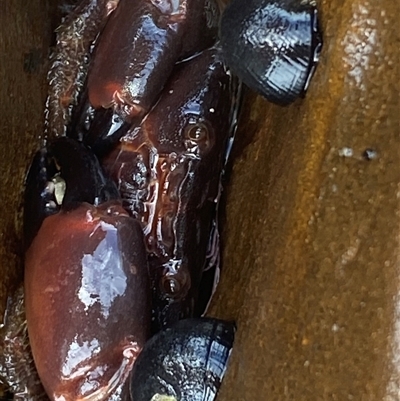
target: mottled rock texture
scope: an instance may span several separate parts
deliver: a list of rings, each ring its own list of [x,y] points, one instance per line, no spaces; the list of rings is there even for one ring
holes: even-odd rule
[[[226,207],[223,237],[224,250],[222,279],[210,311],[210,315],[237,320],[238,330],[230,367],[218,401],[313,400],[398,400],[400,396],[400,233],[399,195],[400,191],[399,22],[399,1],[325,0],[318,2],[324,39],[321,61],[306,97],[285,108],[274,106],[251,94],[247,97],[241,121],[229,185],[225,193]],[[58,12],[51,0],[12,1],[0,0],[0,134],[1,138],[0,155],[0,316],[4,309],[6,296],[22,277],[21,217],[24,175],[33,151],[37,148],[42,131],[48,49]]]
[[[21,239],[22,223],[22,207],[23,185],[26,170],[33,153],[40,144],[39,138],[43,130],[44,105],[46,93],[46,79],[48,54],[56,19],[59,14],[55,1],[39,0],[15,0],[11,1],[0,0],[0,158],[0,324],[8,296],[22,280],[22,243]],[[0,399],[2,395],[2,389],[0,384]]]
[[[399,82],[399,3],[391,1],[344,0],[318,2],[324,39],[321,61],[306,97],[287,108],[272,106],[259,97],[248,103],[238,133],[237,154],[227,192],[226,219],[223,233],[224,247],[222,280],[212,306],[211,315],[237,320],[238,330],[230,367],[218,401],[293,400],[299,401],[344,400],[377,400],[394,401],[400,399],[400,227],[399,203],[400,181]]]

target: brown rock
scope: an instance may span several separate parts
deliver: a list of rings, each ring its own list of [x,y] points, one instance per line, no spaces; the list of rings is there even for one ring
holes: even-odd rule
[[[398,31],[398,3],[390,1],[372,2],[348,0],[320,3],[324,45],[319,66],[306,97],[287,108],[272,106],[257,97],[240,124],[239,138],[249,135],[248,125],[256,127],[253,139],[234,163],[227,199],[222,280],[211,309],[211,315],[237,320],[238,330],[230,367],[218,399],[222,401],[289,400],[400,400],[400,339],[399,200],[400,170]],[[236,150],[242,145],[238,139]]]
[[[35,0],[29,1],[17,0],[12,2],[2,1],[0,5],[0,108],[0,203],[1,207],[0,220],[0,323],[1,323],[7,297],[21,281],[22,274],[22,248],[21,244],[23,184],[26,171],[32,155],[39,145],[39,138],[43,131],[43,124],[48,52],[51,39],[51,33],[55,26],[49,16],[55,14],[55,5],[51,6],[47,0]],[[0,398],[3,391],[0,383]]]

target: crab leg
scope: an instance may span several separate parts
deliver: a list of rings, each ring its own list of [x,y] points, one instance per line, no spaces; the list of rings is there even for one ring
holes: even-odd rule
[[[56,46],[50,60],[51,67],[48,74],[49,90],[46,108],[46,136],[53,137],[64,135],[66,131],[66,127],[69,122],[72,108],[77,102],[79,94],[85,81],[89,60],[90,49],[95,39],[105,24],[110,13],[117,7],[119,0],[83,0],[76,7],[72,13],[67,16],[57,30]]]

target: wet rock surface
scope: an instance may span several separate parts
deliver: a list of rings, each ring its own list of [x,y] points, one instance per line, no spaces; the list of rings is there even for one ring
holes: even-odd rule
[[[2,207],[0,215],[0,322],[1,324],[7,298],[21,282],[22,276],[22,203],[24,178],[29,161],[39,145],[39,138],[43,131],[44,104],[46,93],[46,80],[48,52],[58,13],[55,2],[51,3],[45,0],[1,2],[0,3],[0,117],[0,203]],[[0,399],[3,395],[3,389],[0,382]]]
[[[51,9],[47,1],[35,0],[28,3],[20,0],[12,2],[3,2],[1,6],[0,19],[0,73],[1,81],[0,100],[1,108],[0,131],[1,140],[0,153],[0,202],[2,206],[0,230],[0,278],[0,315],[2,316],[8,291],[21,278],[22,266],[22,255],[21,237],[23,181],[29,161],[35,148],[39,143],[39,137],[43,131],[44,104],[46,92],[46,76],[48,52],[51,39],[51,21],[49,17]]]
[[[399,200],[400,166],[398,65],[398,39],[393,16],[398,14],[392,2],[340,1],[319,3],[324,40],[321,61],[306,97],[287,108],[272,106],[258,97],[249,107],[238,132],[237,150],[243,137],[253,134],[251,142],[235,161],[227,196],[222,279],[212,306],[211,315],[237,320],[238,330],[230,366],[218,400],[383,400],[397,400],[400,396],[399,292],[400,288],[399,253]]]
[[[230,366],[218,399],[244,401],[265,399],[324,400],[397,400],[400,396],[400,341],[399,200],[400,170],[398,34],[399,5],[391,0],[377,2],[343,0],[318,2],[324,41],[321,61],[306,97],[285,108],[271,105],[261,98],[250,94],[246,100],[235,149],[236,157],[225,196],[226,206],[223,234],[224,253],[222,278],[209,315],[237,321],[238,329]],[[25,172],[43,129],[46,63],[57,11],[54,3],[38,0],[27,2],[19,0],[2,4],[0,15],[1,136],[0,157],[0,202],[3,207],[0,216],[0,311],[2,316],[7,295],[21,279],[22,264],[21,223],[23,184]]]

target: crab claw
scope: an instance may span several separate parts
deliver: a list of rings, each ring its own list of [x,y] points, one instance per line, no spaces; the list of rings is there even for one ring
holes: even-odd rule
[[[117,144],[120,139],[128,130],[132,124],[127,122],[112,108],[93,108],[89,101],[87,88],[82,94],[79,105],[73,111],[72,116],[72,120],[67,129],[67,136],[84,142],[88,146],[89,146],[98,157],[103,157]],[[138,119],[138,124],[142,119]]]
[[[145,115],[153,105],[177,61],[191,56],[213,44],[216,38],[219,19],[219,11],[215,1],[195,0],[162,1],[140,0],[133,2],[129,0],[121,0],[116,10],[111,16],[104,30],[100,35],[88,76],[88,92],[91,105],[95,108],[104,107],[112,107],[119,110],[120,114],[128,118]]]
[[[50,399],[55,401],[124,399],[127,395],[126,380],[139,353],[149,335],[150,319],[150,300],[148,270],[142,230],[140,224],[128,215],[122,207],[115,187],[103,173],[95,156],[81,144],[69,138],[60,138],[52,143],[35,158],[35,162],[42,160],[49,167],[40,169],[43,186],[45,172],[57,167],[59,176],[65,181],[65,192],[61,200],[54,195],[56,205],[51,215],[42,214],[43,218],[37,233],[32,239],[26,254],[25,267],[25,293],[27,321],[33,356],[41,380]],[[44,196],[37,185],[40,200],[37,205],[43,204],[51,196],[50,191]],[[31,191],[34,186],[30,181],[37,167],[32,167],[28,177],[27,190]],[[47,177],[49,182],[55,177]]]
[[[45,218],[58,212],[62,204],[63,209],[70,209],[82,202],[87,202],[95,205],[118,199],[118,191],[113,182],[104,174],[96,157],[91,151],[77,142],[68,138],[62,137],[39,150],[34,157],[25,182],[24,223],[24,233],[26,248],[28,248]],[[64,185],[68,180],[68,186]]]

